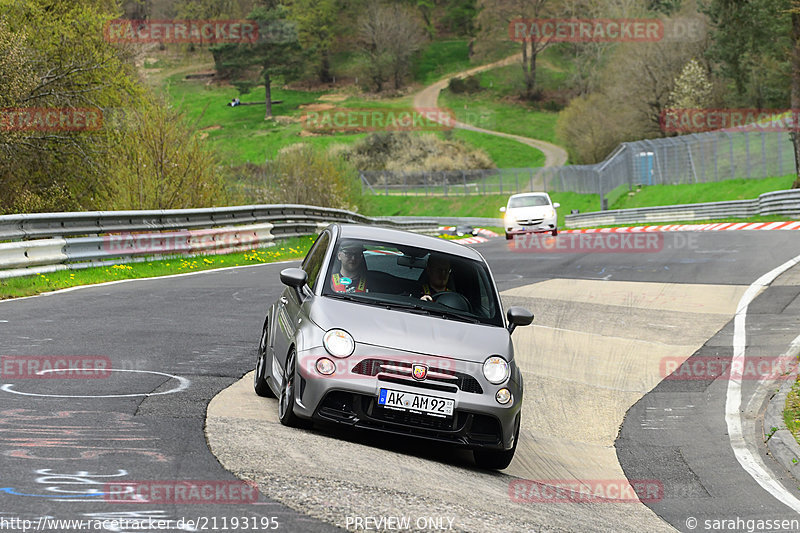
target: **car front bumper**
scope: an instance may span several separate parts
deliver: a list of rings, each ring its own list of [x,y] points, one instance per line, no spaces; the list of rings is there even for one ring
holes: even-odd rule
[[[300,361],[307,361],[298,367],[299,375],[295,413],[304,418],[395,434],[406,435],[448,443],[472,449],[506,450],[512,448],[517,418],[521,410],[523,391],[521,384],[511,379],[500,385],[491,385],[482,374],[482,364],[453,359],[436,358],[441,364],[431,363],[431,357],[384,350],[377,356],[372,349],[370,355],[356,353],[348,358],[337,361],[337,372],[331,376],[323,376],[316,371],[313,364],[320,357],[331,357],[315,349],[298,354]],[[397,410],[384,407],[377,402],[381,388],[454,400],[453,416],[439,417],[412,410]],[[442,381],[435,379],[419,381],[403,374],[383,369],[419,362],[441,369],[444,365],[456,378]],[[500,405],[495,398],[496,391],[504,387],[511,391],[512,399],[507,405]],[[511,377],[518,376],[518,372],[512,370]]]

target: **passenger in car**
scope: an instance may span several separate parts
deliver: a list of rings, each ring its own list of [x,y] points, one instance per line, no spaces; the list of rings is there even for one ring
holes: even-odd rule
[[[331,284],[334,291],[342,293],[363,293],[368,292],[367,283],[366,267],[363,255],[363,244],[356,242],[346,242],[340,246],[337,256],[340,266],[339,272],[333,274],[331,278]]]

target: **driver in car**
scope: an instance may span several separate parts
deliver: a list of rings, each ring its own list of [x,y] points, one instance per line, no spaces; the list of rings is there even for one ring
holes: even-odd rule
[[[342,244],[338,252],[337,257],[340,262],[340,267],[339,272],[333,274],[331,278],[331,282],[333,290],[340,293],[363,293],[368,292],[367,286],[366,267],[363,255],[363,244],[356,242],[349,242]]]
[[[451,271],[451,265],[449,259],[441,255],[432,253],[428,259],[425,271],[427,276],[427,282],[422,284],[422,294],[421,299],[429,301],[433,300],[431,295],[452,290],[448,286],[449,278]]]

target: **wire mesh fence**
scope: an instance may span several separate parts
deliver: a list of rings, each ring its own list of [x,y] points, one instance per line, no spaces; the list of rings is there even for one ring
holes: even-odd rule
[[[599,194],[603,207],[625,191],[639,185],[702,183],[741,178],[752,179],[786,175],[795,171],[794,153],[789,133],[785,131],[716,131],[623,143],[602,162],[591,165],[571,165],[556,167],[468,170],[402,172],[394,171],[361,171],[361,180],[365,192],[390,195],[462,195],[511,194],[530,191],[571,192],[586,194]]]

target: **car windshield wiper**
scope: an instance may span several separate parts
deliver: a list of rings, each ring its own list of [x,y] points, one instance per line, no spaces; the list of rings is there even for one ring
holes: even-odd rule
[[[419,304],[392,302],[382,302],[382,304],[390,308],[398,308],[424,312],[426,314],[439,316],[445,318],[452,318],[471,323],[479,323],[480,321],[475,318],[466,316],[459,313],[449,311],[441,309],[432,308]]]
[[[444,310],[436,309],[431,309],[430,312],[444,318],[450,318],[460,320],[465,322],[474,323],[480,323],[480,320],[476,318],[463,315],[459,313]]]
[[[324,295],[326,296],[339,299],[352,301],[360,303],[375,304],[381,304],[377,300],[360,296],[356,296],[352,294],[346,293],[332,293]]]

